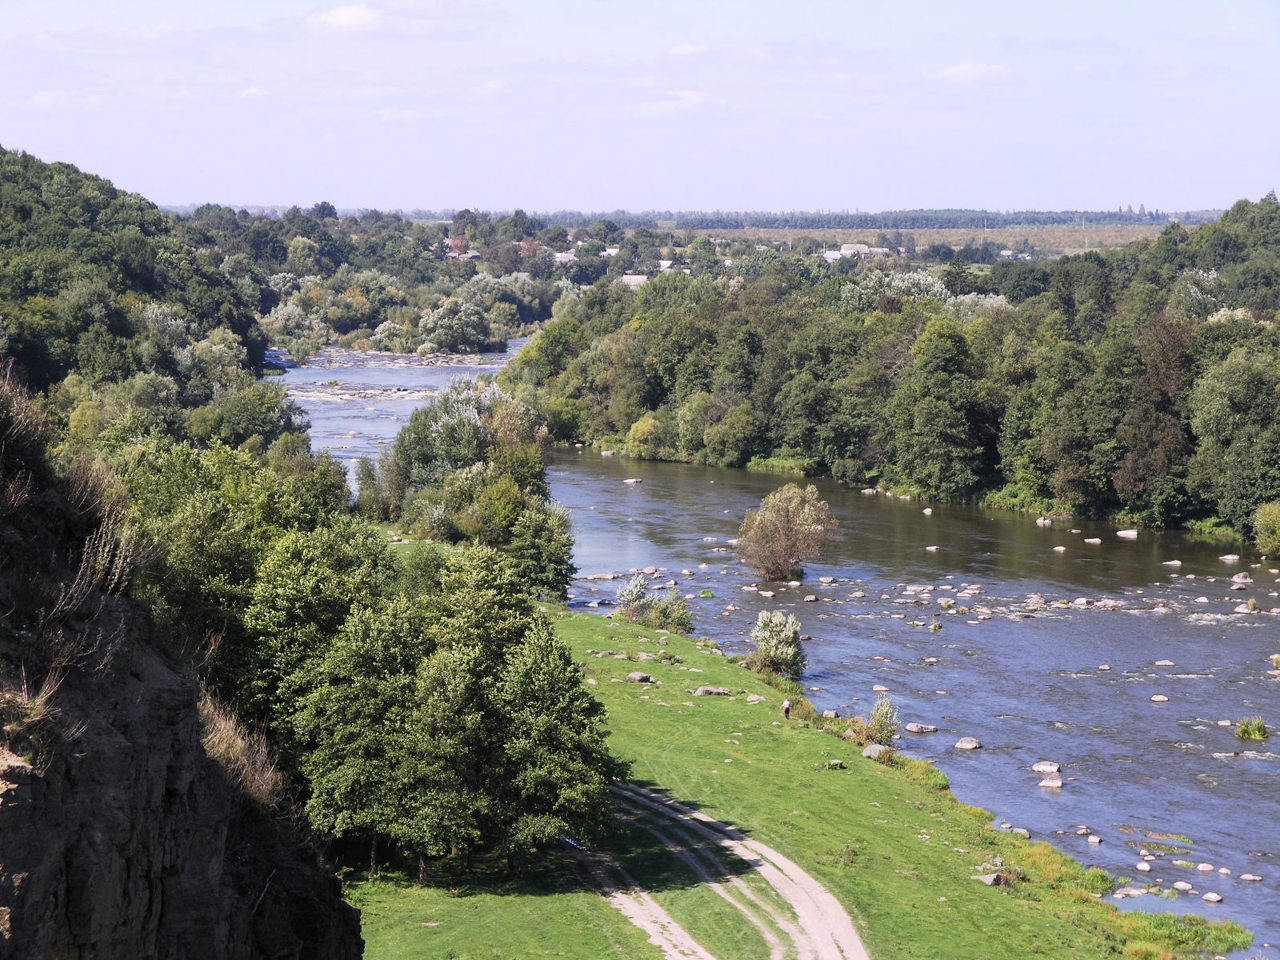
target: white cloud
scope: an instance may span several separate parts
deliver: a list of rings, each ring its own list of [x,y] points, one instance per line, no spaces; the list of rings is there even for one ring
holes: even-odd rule
[[[694,43],[682,43],[674,46],[668,51],[668,55],[672,57],[690,57],[699,55],[708,51],[708,46],[704,44]]]
[[[1008,79],[1011,75],[1010,69],[1003,65],[969,61],[954,64],[944,69],[937,74],[937,78],[944,81],[955,83],[975,83],[996,82]]]
[[[105,99],[99,94],[81,94],[58,89],[41,90],[33,94],[24,101],[24,105],[30,108],[41,110],[52,110],[85,106],[99,106]]]
[[[413,123],[426,117],[425,111],[419,109],[407,107],[383,107],[374,111],[375,116],[386,123]]]
[[[382,11],[363,3],[333,8],[311,17],[309,21],[313,25],[333,32],[344,33],[366,32],[382,25],[386,18]]]
[[[665,117],[692,112],[708,106],[723,106],[726,101],[710,96],[705,90],[667,90],[662,98],[643,102],[636,106],[635,112],[643,116],[658,117]]]

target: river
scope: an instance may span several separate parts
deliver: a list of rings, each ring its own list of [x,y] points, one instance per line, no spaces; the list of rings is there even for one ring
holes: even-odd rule
[[[628,570],[656,567],[692,600],[697,634],[713,637],[729,652],[742,652],[759,609],[792,611],[803,624],[810,667],[804,678],[816,707],[865,713],[885,686],[906,721],[937,725],[938,733],[902,736],[900,750],[935,762],[951,779],[957,798],[993,811],[997,823],[1025,828],[1090,865],[1169,890],[1180,879],[1196,890],[1171,900],[1150,894],[1118,902],[1120,909],[1175,910],[1237,920],[1255,932],[1255,945],[1240,956],[1280,958],[1280,735],[1258,745],[1240,741],[1229,724],[1257,714],[1280,726],[1280,679],[1270,674],[1270,655],[1280,653],[1280,617],[1233,612],[1252,597],[1264,611],[1279,606],[1277,561],[1264,562],[1242,547],[1207,543],[1176,533],[1142,532],[1136,540],[1120,539],[1110,525],[1078,522],[1039,526],[1032,517],[951,506],[871,496],[814,480],[842,527],[843,537],[807,567],[801,584],[762,584],[738,562],[730,545],[744,512],[788,478],[707,467],[631,461],[584,450],[555,452],[548,467],[552,495],[573,514],[580,579],[572,588],[573,605],[605,611]],[[457,378],[498,369],[510,354],[477,359],[472,366],[427,365],[376,355],[338,354],[287,372],[284,382],[311,417],[313,446],[350,459],[378,452],[422,398]],[[1041,759],[1062,764],[1063,789],[1042,789],[1031,765]],[[1135,871],[1142,849],[1163,854],[1146,874]],[[961,736],[977,737],[983,748],[966,753],[952,747]],[[1211,871],[1173,866],[1174,858],[1213,866]],[[1224,902],[1205,904],[1198,894],[1213,891]]]

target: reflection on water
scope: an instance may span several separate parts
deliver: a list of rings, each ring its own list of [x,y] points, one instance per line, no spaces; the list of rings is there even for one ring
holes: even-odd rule
[[[1277,567],[1240,548],[1199,543],[1181,535],[1144,532],[1135,541],[1121,540],[1108,525],[1078,522],[1039,528],[1031,518],[936,505],[926,517],[919,503],[866,495],[817,481],[845,533],[799,584],[758,585],[725,542],[735,537],[743,513],[786,478],[692,466],[624,461],[584,451],[556,453],[549,471],[552,494],[572,512],[582,579],[573,587],[577,605],[610,601],[621,580],[585,579],[654,565],[692,599],[698,632],[741,651],[759,609],[780,608],[795,612],[808,636],[810,694],[819,706],[853,713],[869,709],[875,686],[887,687],[906,721],[938,725],[938,733],[903,736],[902,750],[938,762],[961,800],[991,809],[999,822],[1027,828],[1086,862],[1167,888],[1182,878],[1225,899],[1214,907],[1189,894],[1172,903],[1152,895],[1119,902],[1120,909],[1172,909],[1241,921],[1258,936],[1247,956],[1280,957],[1263,944],[1280,943],[1280,747],[1242,743],[1223,722],[1258,714],[1280,727],[1280,680],[1268,674],[1270,654],[1280,653],[1280,617],[1234,613],[1251,596],[1264,611],[1279,607]],[[468,359],[469,365],[433,365],[386,355],[335,354],[289,371],[283,380],[311,418],[313,446],[348,460],[380,454],[415,407],[457,378],[497,371],[511,354]],[[1172,866],[1170,853],[1143,875],[1134,870],[1141,849],[1164,850],[1163,843],[1181,847],[1183,859],[1215,866],[1209,874]],[[1063,764],[1063,790],[1041,790],[1030,765],[1042,758]],[[960,736],[977,736],[984,748],[966,754],[951,747]],[[1076,833],[1084,825],[1104,839],[1099,847]]]

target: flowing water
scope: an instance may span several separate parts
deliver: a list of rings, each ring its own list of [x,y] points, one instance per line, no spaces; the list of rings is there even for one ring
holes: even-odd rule
[[[454,381],[499,372],[526,341],[513,339],[505,353],[421,358],[411,355],[330,350],[285,371],[282,379],[290,395],[308,414],[313,450],[328,450],[350,469],[361,456],[377,460],[413,412]]]
[[[1263,611],[1280,607],[1278,565],[1240,548],[1144,531],[1134,540],[1120,539],[1109,525],[1075,522],[1038,526],[1033,518],[964,508],[871,496],[815,481],[843,528],[843,538],[806,567],[802,583],[761,583],[737,561],[731,545],[743,513],[787,478],[696,466],[628,461],[586,450],[556,452],[548,466],[552,495],[572,512],[581,577],[572,590],[574,606],[605,611],[628,571],[652,567],[658,584],[674,580],[695,611],[697,634],[713,637],[729,652],[743,652],[758,610],[779,608],[796,614],[809,638],[806,683],[816,707],[852,714],[870,710],[877,686],[886,687],[906,721],[937,725],[938,733],[903,736],[899,749],[934,761],[951,779],[957,798],[993,811],[997,823],[1026,828],[1083,861],[1143,884],[1189,881],[1196,890],[1172,901],[1150,894],[1118,902],[1121,909],[1174,910],[1237,920],[1255,932],[1255,946],[1241,956],[1280,957],[1280,756],[1280,734],[1260,744],[1241,742],[1228,722],[1257,714],[1280,727],[1280,685],[1268,657],[1280,652],[1280,616],[1233,612],[1252,597]],[[376,452],[427,393],[458,377],[498,368],[504,357],[487,358],[483,366],[390,366],[385,358],[344,355],[343,363],[292,369],[284,380],[311,415],[313,445],[347,458]],[[1062,764],[1063,789],[1042,789],[1031,765],[1041,759]],[[1145,875],[1134,870],[1141,848],[1162,855]],[[959,737],[977,737],[983,748],[966,753],[952,747]],[[1173,859],[1213,865],[1211,871],[1174,866]],[[1205,891],[1222,895],[1219,905],[1201,902]]]

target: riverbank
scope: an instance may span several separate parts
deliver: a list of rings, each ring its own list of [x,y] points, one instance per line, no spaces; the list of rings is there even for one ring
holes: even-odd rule
[[[945,501],[929,497],[915,486],[879,482],[866,486],[837,479],[817,460],[779,455],[755,455],[740,467],[727,467],[722,469],[740,469],[750,473],[778,474],[780,484],[788,481],[797,482],[819,477],[831,480],[850,490],[859,490],[864,494],[908,501],[919,501],[925,505],[969,505],[989,513],[1043,517],[1062,527],[1077,525],[1080,521],[1113,525],[1119,528],[1141,528],[1145,526],[1141,519],[1122,511],[1099,517],[1078,517],[1050,501],[1026,501],[1010,496],[1003,490],[990,490],[971,500]],[[1220,518],[1212,516],[1188,521],[1185,526],[1154,528],[1162,531],[1182,533],[1218,545],[1252,548],[1254,544]],[[631,457],[627,454],[625,438],[617,437],[589,445],[562,444],[560,450],[588,449],[606,456],[618,456],[626,460],[689,465],[697,461],[645,457]]]
[[[844,905],[876,960],[934,957],[965,958],[1191,957],[1203,950],[1222,953],[1248,945],[1248,934],[1234,924],[1211,924],[1201,918],[1121,913],[1103,898],[1115,884],[1099,870],[1088,870],[1044,843],[992,828],[988,814],[959,803],[923,765],[890,766],[862,758],[859,749],[798,720],[783,722],[779,710],[782,694],[704,645],[595,616],[557,612],[557,630],[570,644],[609,712],[612,749],[632,763],[632,780],[728,823],[781,851],[819,879]],[[603,898],[592,899],[576,884],[549,890],[545,879],[522,887],[455,896],[448,889],[399,886],[386,880],[352,885],[351,898],[365,910],[364,929],[369,960],[453,953],[460,957],[541,956],[654,957],[654,948],[618,925]],[[738,939],[751,947],[718,956],[753,956],[765,947],[758,932],[724,912],[689,870],[650,843],[631,872],[660,885],[654,897],[711,952]],[[729,696],[692,696],[697,686],[728,687]],[[972,877],[995,872],[1010,885],[988,886]],[[628,672],[650,673],[653,684],[626,682]]]

